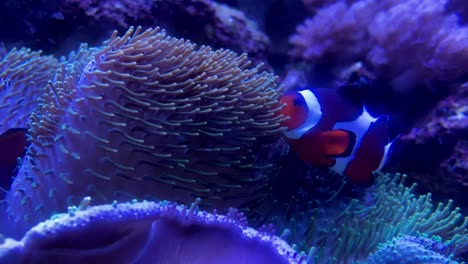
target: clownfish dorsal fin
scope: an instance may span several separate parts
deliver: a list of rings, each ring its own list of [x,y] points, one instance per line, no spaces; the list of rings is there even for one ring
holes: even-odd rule
[[[351,154],[356,143],[356,135],[352,132],[347,130],[341,129],[336,130],[332,130],[323,132],[320,133],[319,137],[321,137],[321,142],[323,142],[322,149],[322,154],[326,156],[334,158],[341,157],[345,157]]]
[[[364,95],[369,87],[369,80],[355,72],[353,72],[345,84],[338,87],[338,93],[349,102],[353,105],[359,108],[364,107]]]

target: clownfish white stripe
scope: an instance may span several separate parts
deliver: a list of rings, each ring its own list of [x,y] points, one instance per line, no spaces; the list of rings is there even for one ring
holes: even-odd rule
[[[303,96],[305,101],[308,108],[307,119],[297,128],[284,132],[285,136],[291,139],[298,139],[300,138],[317,124],[322,117],[322,112],[321,107],[316,96],[309,90],[303,90],[298,92]]]
[[[351,131],[355,134],[356,138],[356,142],[351,152],[352,154],[345,157],[340,157],[336,158],[336,162],[334,166],[330,168],[330,169],[339,174],[343,175],[349,162],[355,158],[354,155],[361,144],[362,140],[372,123],[378,119],[373,117],[364,108],[363,112],[356,120],[348,122],[342,122],[336,123],[333,129],[338,131],[339,129]]]

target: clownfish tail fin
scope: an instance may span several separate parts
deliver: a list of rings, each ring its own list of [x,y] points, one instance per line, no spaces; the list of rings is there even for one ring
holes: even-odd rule
[[[382,158],[381,164],[379,164],[378,171],[383,170],[393,170],[390,168],[395,168],[399,167],[398,162],[399,164],[399,155],[394,155],[399,152],[400,152],[402,146],[401,145],[399,140],[401,136],[402,135],[397,135],[396,137],[387,144],[386,144],[383,157]]]

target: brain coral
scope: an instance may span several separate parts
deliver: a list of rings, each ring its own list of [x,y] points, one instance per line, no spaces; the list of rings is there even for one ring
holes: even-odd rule
[[[17,229],[23,231],[32,225],[49,217],[52,212],[65,210],[67,205],[78,203],[85,196],[91,196],[98,205],[112,200],[123,201],[135,198],[150,198],[174,200],[187,203],[199,196],[205,202],[201,205],[222,209],[230,207],[252,208],[268,195],[268,177],[275,171],[268,159],[262,158],[261,153],[269,153],[269,149],[283,129],[280,125],[283,117],[276,115],[281,107],[277,99],[281,93],[275,82],[275,76],[251,67],[245,55],[239,56],[232,52],[224,50],[213,51],[207,46],[198,47],[188,41],[167,36],[157,28],[145,30],[132,28],[121,37],[115,32],[103,47],[92,51],[83,49],[58,71],[54,80],[47,87],[39,108],[31,115],[30,146],[6,200],[8,219]]]

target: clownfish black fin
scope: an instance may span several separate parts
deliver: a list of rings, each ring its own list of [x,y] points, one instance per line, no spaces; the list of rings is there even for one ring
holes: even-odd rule
[[[346,83],[338,88],[338,93],[349,102],[359,108],[362,108],[364,105],[364,95],[367,91],[369,87],[369,80],[365,77],[362,76],[355,72],[353,72]]]
[[[356,143],[356,135],[352,132],[347,130],[340,129],[336,130],[327,131],[320,133],[320,137],[322,137],[322,143],[323,141],[322,150],[322,154],[328,157],[336,158],[339,157],[345,157],[350,155]]]

